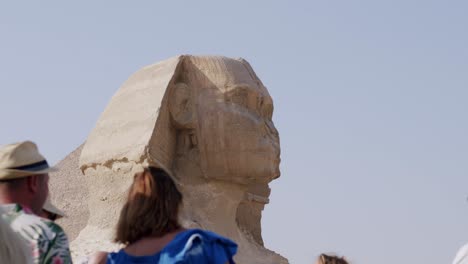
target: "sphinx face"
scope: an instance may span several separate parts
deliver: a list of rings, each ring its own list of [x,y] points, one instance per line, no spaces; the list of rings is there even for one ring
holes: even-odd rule
[[[278,133],[272,121],[273,107],[272,99],[265,87],[249,73],[247,66],[236,60],[230,60],[231,66],[226,68],[222,71],[218,68],[205,70],[203,82],[199,78],[197,83],[190,85],[197,87],[196,107],[198,123],[197,132],[198,143],[202,157],[201,161],[204,174],[209,178],[245,183],[260,182],[269,182],[275,178],[279,177],[280,150]]]

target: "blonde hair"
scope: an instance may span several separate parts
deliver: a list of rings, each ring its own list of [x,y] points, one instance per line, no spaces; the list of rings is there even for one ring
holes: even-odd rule
[[[10,225],[2,218],[3,212],[0,208],[0,263],[8,263],[29,264],[33,264],[32,255],[32,250],[29,248],[24,240],[10,228]]]
[[[349,264],[345,258],[343,257],[339,257],[335,255],[333,255],[321,254],[319,257],[319,264]]]

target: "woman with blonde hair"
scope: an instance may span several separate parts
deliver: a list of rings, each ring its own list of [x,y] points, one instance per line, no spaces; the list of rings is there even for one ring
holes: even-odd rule
[[[230,240],[212,232],[196,229],[183,229],[178,220],[180,207],[182,203],[182,196],[173,180],[164,170],[150,166],[142,172],[135,175],[134,180],[130,188],[127,201],[122,209],[117,226],[115,241],[126,246],[116,253],[102,253],[94,256],[93,262],[114,264],[125,263],[157,263],[161,264],[180,263],[210,263],[217,264],[234,263],[233,258],[237,250],[237,245]]]
[[[349,264],[344,257],[339,257],[335,255],[333,255],[321,254],[318,259],[316,263],[317,264]]]

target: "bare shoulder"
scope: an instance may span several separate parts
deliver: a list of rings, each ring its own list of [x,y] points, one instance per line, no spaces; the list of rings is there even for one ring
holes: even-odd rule
[[[101,251],[97,251],[99,252],[96,252],[90,256],[88,264],[105,264],[107,259],[108,252]]]

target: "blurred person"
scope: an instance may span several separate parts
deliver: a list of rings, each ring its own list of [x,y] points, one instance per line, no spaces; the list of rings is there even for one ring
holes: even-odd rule
[[[161,264],[180,263],[210,263],[217,264],[234,263],[233,258],[237,251],[237,245],[230,240],[212,232],[198,229],[185,229],[180,225],[178,220],[180,207],[182,203],[182,195],[177,188],[175,182],[164,170],[150,166],[142,172],[135,175],[134,180],[130,188],[127,201],[122,210],[117,224],[115,242],[123,244],[124,248],[115,253],[98,252],[90,259],[90,263],[114,264],[125,263],[157,263]]]
[[[39,152],[36,144],[30,141],[25,141],[0,147],[0,207],[3,211],[2,216],[5,221],[10,224],[10,227],[28,243],[31,248],[33,259],[33,263],[51,263],[55,264],[68,263],[72,263],[67,236],[59,225],[47,219],[40,217],[45,202],[48,195],[48,183],[49,177],[48,173],[54,170],[48,164],[46,160]]]

